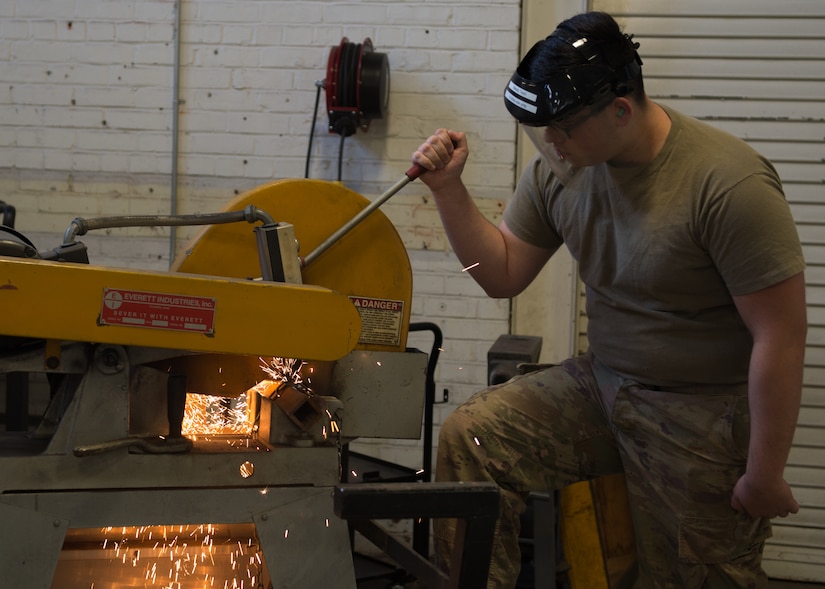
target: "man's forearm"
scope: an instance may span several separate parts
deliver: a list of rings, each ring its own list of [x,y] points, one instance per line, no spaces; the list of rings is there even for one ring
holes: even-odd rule
[[[433,193],[446,234],[456,255],[467,271],[485,291],[495,296],[495,285],[503,282],[507,274],[506,247],[501,233],[477,208],[465,186],[462,183],[448,190],[444,189]]]
[[[785,346],[755,343],[752,353],[749,382],[750,428],[750,439],[747,469],[750,474],[757,479],[782,477],[792,444],[801,402],[802,374],[804,342]]]

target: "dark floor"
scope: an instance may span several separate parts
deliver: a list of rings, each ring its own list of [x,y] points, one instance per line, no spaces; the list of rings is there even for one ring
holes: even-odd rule
[[[391,580],[385,579],[377,580],[358,582],[358,589],[418,589],[417,585],[413,583],[405,585],[395,583]],[[771,580],[769,583],[769,589],[825,589],[825,584],[817,583],[803,583],[787,581]]]
[[[376,567],[371,571],[376,574],[376,578],[362,580],[358,582],[358,589],[423,589],[422,586],[414,581],[408,581],[402,572],[390,573],[380,577],[381,574],[390,570],[390,568],[381,569],[381,565],[376,562]],[[768,583],[768,589],[825,589],[825,583],[803,583],[795,581],[786,581],[775,579],[771,579]],[[365,568],[361,568],[361,573],[370,573],[370,568],[367,563]]]
[[[383,554],[369,546],[364,553],[356,553],[356,565],[357,589],[425,589],[422,585],[410,580],[404,572],[399,569]],[[825,589],[825,583],[809,583],[772,579],[768,583],[768,589]],[[523,583],[518,587],[524,587]]]
[[[424,589],[421,585],[407,578],[403,571],[398,570],[392,562],[386,556],[369,544],[363,544],[359,547],[366,550],[359,552],[356,561],[356,575],[359,580],[357,584],[357,589]],[[772,579],[768,583],[768,589],[825,589],[825,583],[809,583]],[[358,540],[364,541],[359,536]]]

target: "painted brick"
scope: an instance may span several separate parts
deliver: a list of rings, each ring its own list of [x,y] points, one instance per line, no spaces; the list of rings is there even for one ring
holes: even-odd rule
[[[168,129],[169,122],[169,118],[167,114],[156,109],[132,110],[128,111],[116,108],[111,108],[104,111],[105,119],[105,126],[114,130],[126,130],[138,132],[145,130],[156,131]]]
[[[45,18],[49,19],[60,18],[71,18],[74,12],[74,0],[32,0],[27,2],[13,2],[15,8],[14,15],[19,18]]]
[[[72,156],[70,152],[63,150],[58,151],[50,150],[43,151],[43,164],[45,169],[70,169],[72,165]]]
[[[246,24],[242,25],[228,25],[223,28],[221,40],[223,44],[233,45],[234,44],[247,45],[252,42],[255,32],[255,28],[250,24]]]
[[[95,21],[86,22],[86,32],[87,40],[92,42],[107,41],[113,41],[117,38],[115,34],[116,28],[115,23]]]
[[[16,145],[23,147],[27,147],[71,148],[76,144],[75,138],[76,136],[73,130],[60,129],[47,131],[43,129],[29,128],[20,130],[16,134]]]
[[[42,150],[29,148],[20,148],[15,151],[11,160],[12,165],[17,167],[26,169],[39,168],[43,166],[44,159]]]
[[[163,38],[156,39],[156,42],[138,45],[134,50],[134,63],[137,65],[159,65],[166,66],[165,74],[168,76],[168,68],[173,65],[173,51],[169,43],[171,43],[171,37],[164,33],[158,35]],[[166,86],[168,86],[168,78],[164,80]]]
[[[119,88],[100,85],[92,86],[81,87],[77,89],[70,89],[70,94],[60,97],[54,102],[64,105],[69,105],[73,99],[78,106],[90,106],[103,107],[110,106],[125,109],[136,107],[134,90],[124,87]],[[43,87],[35,90],[36,95],[41,95],[45,94]]]
[[[309,23],[320,24],[325,13],[325,7],[323,3],[311,2],[280,1],[278,2],[267,2],[262,4],[260,21],[264,23],[278,23],[304,25]]]
[[[240,156],[246,155],[252,153],[254,143],[252,137],[244,135],[223,133],[201,133],[190,135],[191,145],[192,149],[204,154],[214,153],[215,154],[232,154]]]
[[[29,25],[29,38],[35,41],[54,40],[57,35],[57,22],[51,20],[47,21],[32,21]]]
[[[169,171],[171,163],[167,157],[161,157],[148,154],[131,154],[126,157],[127,163],[128,171],[135,174],[155,174]]]
[[[198,88],[202,89],[217,88],[225,88],[230,86],[234,74],[233,70],[221,66],[213,67],[199,67],[188,68],[182,72],[184,78],[184,93],[187,89]]]
[[[211,1],[213,2],[197,3],[197,18],[206,22],[233,23],[257,23],[260,19],[259,2],[227,2]]]
[[[131,63],[133,55],[133,47],[126,44],[101,42],[97,43],[80,44],[71,47],[71,53],[73,60],[80,63],[93,64],[127,64]],[[55,60],[59,62],[65,56],[65,52],[60,59]]]
[[[6,46],[4,52],[8,52],[8,42],[15,40],[25,39],[29,37],[29,27],[27,21],[16,19],[10,17],[0,20],[0,37]],[[12,5],[10,3],[3,3],[2,6]],[[4,16],[0,11],[0,16]]]
[[[167,0],[142,0],[134,4],[135,19],[156,22],[169,22],[174,18],[175,3]]]
[[[80,19],[118,21],[129,20],[134,19],[136,2],[106,2],[103,6],[99,0],[76,0],[73,12],[74,18]],[[28,2],[15,0],[16,4],[23,5],[29,4]],[[42,3],[49,5],[52,3],[47,0],[41,0]],[[63,0],[64,3],[68,0]]]
[[[496,23],[500,29],[501,28],[517,31],[520,23],[520,12],[516,10],[518,7],[514,2],[510,5],[500,5],[491,3],[475,5],[472,10],[457,11],[455,18],[455,25],[461,27],[477,27],[485,29],[492,23]]]
[[[132,22],[125,22],[116,24],[116,37],[119,42],[124,43],[135,43],[144,42],[147,37],[147,27],[146,23]]]
[[[189,19],[190,25],[186,27],[185,32],[187,45],[201,44],[208,43],[219,44],[223,33],[223,27],[218,24],[209,24],[193,19]],[[190,53],[194,53],[195,47],[190,47]],[[195,61],[191,60],[184,63],[192,63]]]

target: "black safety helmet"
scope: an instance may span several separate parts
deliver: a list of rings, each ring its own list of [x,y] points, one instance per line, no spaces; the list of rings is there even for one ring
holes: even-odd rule
[[[632,41],[632,36],[622,35],[630,51],[631,59],[624,63],[611,65],[612,58],[607,57],[603,41],[591,39],[587,36],[562,23],[551,35],[535,44],[522,60],[506,87],[504,93],[505,105],[512,116],[527,126],[546,126],[564,119],[585,107],[599,102],[601,98],[609,95],[624,96],[633,89],[628,83],[640,76],[642,61],[637,51],[639,44]],[[573,48],[583,60],[581,63],[564,68],[545,79],[535,81],[531,79],[531,67],[548,42],[557,39]]]

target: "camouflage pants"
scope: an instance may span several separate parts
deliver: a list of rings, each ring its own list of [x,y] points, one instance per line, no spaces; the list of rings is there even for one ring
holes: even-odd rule
[[[515,587],[520,565],[518,542],[520,517],[529,491],[547,491],[606,474],[625,473],[640,562],[637,589],[763,588],[768,582],[761,566],[762,547],[770,534],[770,523],[738,513],[730,507],[731,490],[745,468],[749,431],[746,386],[702,387],[686,390],[652,390],[614,374],[591,356],[581,356],[480,392],[454,411],[441,427],[435,479],[443,481],[494,481],[501,489],[502,501],[490,570],[489,588],[503,589]],[[435,520],[435,549],[443,564],[448,567],[454,521]]]

